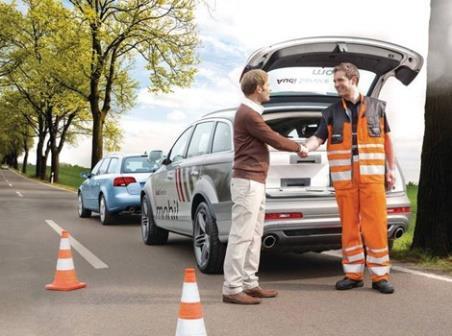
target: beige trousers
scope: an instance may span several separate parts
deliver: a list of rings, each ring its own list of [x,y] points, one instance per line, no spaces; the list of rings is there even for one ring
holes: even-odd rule
[[[236,178],[231,178],[231,196],[233,204],[232,209],[232,220],[225,260],[224,265],[224,275],[225,279],[223,289],[223,294],[230,295],[239,293],[245,289],[253,288],[258,286],[258,278],[256,275],[259,266],[264,219],[265,219],[265,184],[251,180]]]

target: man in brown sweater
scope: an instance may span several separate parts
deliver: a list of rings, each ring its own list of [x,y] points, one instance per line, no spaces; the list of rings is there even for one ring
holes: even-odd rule
[[[262,103],[269,100],[269,86],[267,72],[260,70],[252,70],[244,74],[241,80],[241,89],[246,96],[236,112],[234,123],[234,147],[235,153],[231,183],[232,213],[232,220],[224,266],[223,302],[241,304],[257,304],[261,302],[261,298],[269,298],[277,296],[277,291],[260,288],[256,274],[259,266],[261,243],[265,213],[265,184],[269,163],[269,153],[267,144],[279,150],[299,153],[300,157],[306,151],[305,147],[280,135],[269,127],[262,117],[263,108]]]

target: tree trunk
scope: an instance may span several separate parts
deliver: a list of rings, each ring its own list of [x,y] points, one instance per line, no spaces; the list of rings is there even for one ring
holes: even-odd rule
[[[102,117],[100,112],[93,114],[93,119],[92,142],[92,148],[91,169],[97,164],[97,162],[101,160],[103,156],[103,132],[104,118]]]
[[[25,135],[23,141],[24,157],[22,165],[22,173],[25,174],[26,174],[28,161],[29,150],[27,142],[28,140],[28,134],[26,137]]]
[[[59,182],[59,152],[58,152],[55,147],[55,150],[52,150],[51,159],[51,177],[53,172],[53,182]]]
[[[41,154],[43,153],[44,141],[45,140],[40,137],[38,139],[36,151],[36,162],[35,173],[35,177],[39,178],[41,176],[42,166],[43,165],[42,160],[43,155]]]
[[[26,174],[27,171],[28,159],[29,152],[28,147],[25,151],[23,162],[22,169],[22,173],[25,174]]]
[[[412,248],[416,248],[431,252],[434,256],[446,256],[451,252],[452,244],[452,223],[450,219],[452,210],[452,68],[450,61],[452,54],[452,46],[448,43],[444,43],[443,31],[449,24],[449,14],[452,10],[452,6],[448,0],[432,0],[429,37],[429,51],[427,67],[427,95],[425,107],[425,131],[421,159],[421,167],[418,194],[418,210]]]
[[[42,157],[42,162],[39,178],[42,180],[46,180],[46,173],[48,157],[50,152],[50,141],[48,141],[47,144],[44,155]]]

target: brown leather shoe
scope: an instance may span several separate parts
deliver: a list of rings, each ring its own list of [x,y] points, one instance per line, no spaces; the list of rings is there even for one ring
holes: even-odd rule
[[[275,290],[269,289],[264,289],[258,286],[253,288],[244,290],[245,293],[255,298],[272,298],[277,296],[278,294],[279,293]]]
[[[241,293],[230,295],[223,295],[223,302],[227,303],[240,304],[244,305],[259,304],[261,303],[261,300],[257,298],[249,296],[244,292],[239,292]]]

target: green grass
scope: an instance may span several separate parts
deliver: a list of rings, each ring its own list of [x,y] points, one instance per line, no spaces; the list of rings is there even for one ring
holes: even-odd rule
[[[440,271],[452,274],[452,256],[445,258],[434,257],[424,251],[418,250],[411,250],[416,220],[417,208],[417,196],[418,186],[411,183],[407,185],[407,193],[411,203],[412,214],[408,231],[399,239],[394,242],[393,249],[391,253],[391,257],[396,260],[415,264],[421,268],[436,271]]]
[[[61,164],[60,167],[59,178],[59,182],[55,185],[60,185],[75,190],[80,186],[84,179],[80,175],[80,173],[89,171],[89,168],[82,167],[75,165],[65,164]],[[34,177],[35,173],[35,165],[27,165],[27,171],[26,175],[29,177]],[[46,176],[49,176],[50,172],[50,167],[47,167]],[[22,167],[19,167],[21,171]]]

